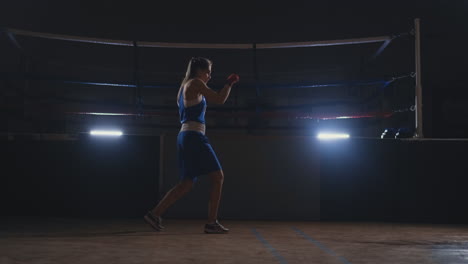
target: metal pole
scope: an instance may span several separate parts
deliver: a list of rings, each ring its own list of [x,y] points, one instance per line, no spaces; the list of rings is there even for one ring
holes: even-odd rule
[[[157,192],[158,192],[158,201],[162,199],[163,197],[164,174],[165,166],[164,168],[165,158],[164,160],[165,155],[164,144],[165,136],[163,132],[160,136],[160,143],[159,150],[160,148],[159,157],[159,172]]]
[[[254,126],[255,128],[258,127],[260,116],[261,109],[260,104],[260,99],[261,93],[260,88],[258,82],[259,78],[258,74],[258,70],[257,51],[257,45],[255,42],[252,47],[253,49],[253,72],[255,85],[256,93],[255,106],[256,112],[256,116]]]
[[[375,37],[358,38],[348,39],[315,41],[279,43],[262,43],[256,44],[256,49],[288,48],[314,47],[321,46],[345,45],[366,43],[383,42],[392,38],[389,36],[379,36]],[[10,28],[6,28],[5,31],[18,35],[41,38],[78,42],[109,45],[128,46],[135,46],[135,42],[124,40],[117,40],[93,38],[67,35],[52,34],[50,33],[35,32]],[[209,43],[178,43],[156,42],[148,42],[140,41],[137,43],[139,47],[174,48],[187,48],[194,49],[198,48],[205,49],[252,49],[252,44],[231,44]]]
[[[133,41],[134,53],[134,80],[135,86],[134,97],[134,101],[137,108],[138,113],[141,114],[142,109],[141,94],[141,89],[139,77],[139,61],[138,46],[136,41]]]
[[[414,20],[415,24],[415,75],[416,79],[415,92],[415,121],[416,125],[414,138],[424,138],[423,133],[423,128],[422,95],[421,72],[421,54],[420,31],[420,19],[418,18]]]
[[[260,96],[260,88],[258,85],[258,78],[259,80],[258,71],[257,54],[257,45],[255,44],[253,44],[253,72],[255,84],[256,90],[256,96],[257,102]]]
[[[27,96],[29,92],[30,88],[30,80],[26,79],[25,79],[22,93],[23,99],[23,116],[26,117],[28,113],[26,111],[28,103]],[[24,74],[26,77],[31,71],[31,61],[29,57],[24,54],[22,54],[22,58],[21,58],[23,66]]]

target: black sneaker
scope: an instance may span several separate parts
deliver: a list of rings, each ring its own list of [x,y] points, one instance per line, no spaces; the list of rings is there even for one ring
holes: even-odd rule
[[[165,228],[162,225],[162,221],[161,217],[157,216],[156,216],[150,211],[144,216],[144,220],[156,231],[160,231]]]
[[[208,234],[221,234],[228,233],[229,231],[229,229],[228,229],[223,226],[216,220],[214,224],[206,224],[205,227],[204,232]]]

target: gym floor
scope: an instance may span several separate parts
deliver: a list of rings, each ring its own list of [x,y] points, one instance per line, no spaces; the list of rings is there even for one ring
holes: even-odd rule
[[[468,226],[456,225],[405,224],[389,223],[339,222],[221,221],[230,230],[230,234],[208,235],[203,233],[204,220],[165,220],[163,224],[167,228],[162,232],[153,232],[142,219],[101,219],[97,219],[25,218],[7,218],[0,220],[0,264],[21,263],[81,263],[274,263],[445,263],[468,263]]]

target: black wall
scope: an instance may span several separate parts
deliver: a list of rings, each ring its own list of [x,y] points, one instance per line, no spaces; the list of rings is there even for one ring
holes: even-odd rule
[[[468,141],[456,140],[408,140],[354,139],[343,141],[318,142],[314,137],[280,137],[212,135],[210,139],[223,165],[226,177],[219,217],[227,219],[314,220],[333,221],[378,221],[456,223],[468,223],[467,201]],[[176,161],[175,135],[166,135],[162,141],[164,146],[163,177],[159,179],[160,137],[123,137],[117,140],[102,140],[86,138],[75,141],[43,141],[23,140],[1,141],[1,215],[6,216],[26,215],[33,216],[109,217],[140,217],[157,202],[158,196],[171,188],[178,180]],[[208,179],[201,177],[194,190],[171,208],[165,218],[205,218],[207,213],[208,191]],[[162,186],[157,185],[162,179]]]
[[[421,72],[423,92],[423,126],[425,137],[436,138],[468,138],[468,91],[467,87],[468,79],[467,71],[468,63],[468,53],[465,48],[468,46],[468,30],[466,16],[463,12],[465,8],[450,12],[444,9],[439,10],[439,16],[427,18],[421,20]]]
[[[468,223],[468,212],[465,208],[468,200],[468,193],[466,189],[468,185],[468,164],[465,159],[468,155],[468,141],[451,140],[403,141],[391,140],[361,139],[331,146],[322,146],[321,173],[321,220],[393,221],[414,222],[460,223]]]
[[[83,138],[75,141],[48,141],[24,140],[0,141],[1,151],[1,162],[2,209],[0,213],[5,215],[103,217],[117,216],[124,217],[141,215],[155,200],[157,196],[158,184],[157,179],[159,171],[159,137],[124,137],[116,139]]]

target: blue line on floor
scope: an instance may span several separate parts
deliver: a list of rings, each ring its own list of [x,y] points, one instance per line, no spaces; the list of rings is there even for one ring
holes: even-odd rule
[[[260,240],[266,248],[268,248],[274,256],[278,259],[281,264],[286,264],[287,262],[270,244],[265,240],[255,228],[253,228],[252,231],[256,236],[258,240]]]
[[[347,264],[351,264],[351,262],[350,262],[344,258],[338,255],[330,249],[329,249],[325,246],[316,240],[315,240],[297,228],[296,227],[292,227],[292,229],[305,238],[327,253],[332,256],[337,257],[342,263]]]

